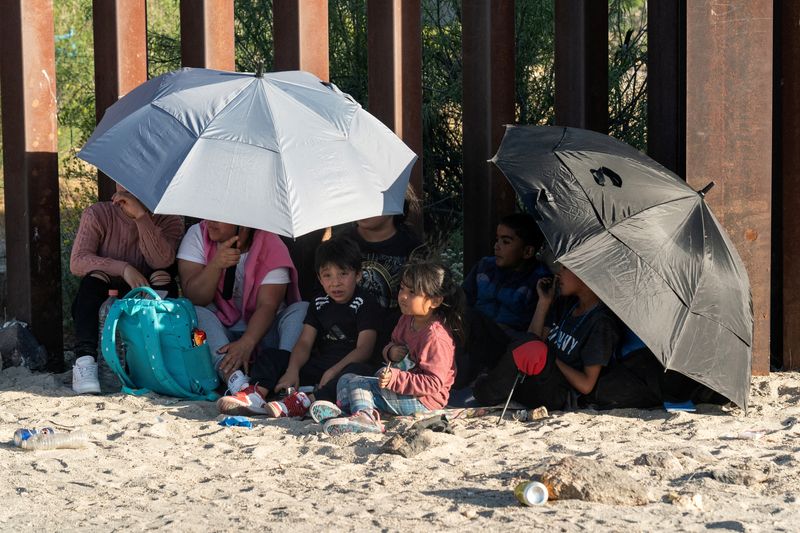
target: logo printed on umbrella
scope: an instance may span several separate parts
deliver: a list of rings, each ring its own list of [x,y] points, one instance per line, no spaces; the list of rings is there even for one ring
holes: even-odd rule
[[[612,170],[603,166],[597,169],[591,169],[591,172],[596,183],[601,186],[605,186],[606,176],[610,179],[613,185],[617,187],[622,187],[622,180],[620,175]]]

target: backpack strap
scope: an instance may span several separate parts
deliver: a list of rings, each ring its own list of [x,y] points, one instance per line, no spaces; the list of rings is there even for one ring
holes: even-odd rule
[[[101,342],[101,352],[110,369],[119,377],[123,384],[123,391],[136,395],[145,393],[132,392],[137,390],[135,385],[120,363],[119,358],[116,352],[116,334],[118,321],[125,309],[125,305],[122,300],[118,300],[112,307],[105,321],[103,331]]]
[[[135,298],[139,293],[143,293],[153,299],[158,300],[163,300],[151,287],[147,286],[142,286],[134,288],[127,293],[124,299]]]

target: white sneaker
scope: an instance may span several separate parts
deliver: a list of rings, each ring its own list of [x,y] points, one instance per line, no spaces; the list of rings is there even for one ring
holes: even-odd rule
[[[229,392],[233,395],[249,386],[249,378],[240,370],[236,371],[230,375],[227,381],[227,387]]]
[[[101,392],[98,377],[98,366],[93,356],[88,355],[77,358],[73,367],[73,374],[72,389],[78,394],[98,394]]]

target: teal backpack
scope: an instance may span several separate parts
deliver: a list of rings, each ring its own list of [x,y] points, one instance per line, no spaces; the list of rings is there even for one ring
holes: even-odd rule
[[[192,331],[198,324],[193,304],[184,298],[162,300],[150,287],[140,287],[132,290],[123,298],[115,302],[106,319],[103,329],[101,343],[102,354],[111,369],[123,383],[122,392],[138,395],[151,391],[170,396],[194,400],[216,400],[219,396],[214,392],[219,383],[207,342],[193,347]],[[127,369],[123,367],[116,352],[115,339],[119,334],[126,347],[125,361]]]

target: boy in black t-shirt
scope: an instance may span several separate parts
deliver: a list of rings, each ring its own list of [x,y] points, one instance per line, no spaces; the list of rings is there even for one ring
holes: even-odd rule
[[[557,277],[562,296],[555,298],[555,285],[548,279],[541,279],[537,285],[539,300],[529,330],[534,336],[546,340],[546,359],[528,365],[537,369],[516,387],[513,399],[531,407],[545,406],[552,410],[560,410],[582,395],[589,395],[595,389],[602,370],[609,364],[620,339],[619,321],[593,291],[567,268],[562,267]],[[491,405],[504,401],[517,377],[520,353],[525,352],[524,343],[517,343],[501,359],[498,364],[489,374],[479,377],[474,386],[474,396],[480,403]],[[527,343],[542,343],[538,339]]]
[[[336,401],[336,385],[340,376],[346,373],[370,375],[378,368],[367,364],[373,351],[380,319],[380,308],[371,295],[357,286],[361,273],[361,253],[357,244],[349,238],[336,237],[319,245],[315,255],[315,268],[324,292],[309,305],[302,332],[290,355],[277,350],[256,359],[250,374],[251,380],[257,383],[256,392],[238,400],[242,407],[237,412],[277,417],[305,415],[311,402],[317,399]],[[302,385],[317,385],[316,391],[312,396],[295,390],[279,401],[267,402],[263,399],[270,393],[297,388]]]

